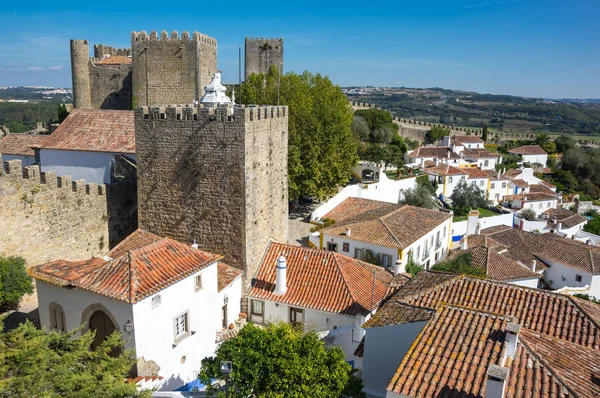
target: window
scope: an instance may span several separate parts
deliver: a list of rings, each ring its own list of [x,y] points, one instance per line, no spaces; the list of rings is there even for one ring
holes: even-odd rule
[[[263,316],[264,314],[264,302],[262,301],[256,300],[252,300],[251,309],[251,314],[254,315]]]
[[[542,209],[543,203],[539,203],[538,206],[539,209]]]
[[[62,332],[66,332],[66,324],[64,312],[62,308],[59,304],[52,302],[49,307],[50,323],[50,330]]]
[[[461,176],[461,181],[465,181],[465,176]]]
[[[452,183],[452,177],[450,177],[452,176],[448,177],[448,183]]]
[[[576,282],[581,282],[582,280],[582,276],[578,274],[576,274],[575,279]]]
[[[484,185],[484,181],[482,179],[479,183],[480,186],[483,186]]]
[[[415,259],[419,259],[420,257],[419,258],[420,254],[420,246],[418,246],[416,250],[416,255]]]
[[[438,176],[438,183],[443,183],[443,176]]]
[[[491,189],[495,189],[495,183],[491,183],[490,186]]]
[[[363,249],[355,249],[355,258],[360,260],[364,260],[365,258],[365,250]]]
[[[198,291],[202,289],[202,279],[201,274],[199,274],[194,277],[194,285],[195,291]]]
[[[388,268],[390,268],[392,265],[392,257],[389,255],[384,254],[384,255],[381,256],[382,262],[383,267]]]
[[[504,182],[502,184],[502,188],[506,188],[507,184],[508,183]]]
[[[174,318],[174,339],[176,344],[189,336],[189,316],[187,311],[179,315]]]
[[[343,243],[343,251],[345,252],[349,252],[349,243]]]
[[[550,206],[550,202],[547,202],[546,207],[549,208]]]
[[[294,307],[290,307],[289,315],[289,319],[290,323],[295,324],[302,324],[303,322],[303,309],[295,308]]]
[[[485,167],[489,166],[489,160],[485,160],[484,162],[484,166],[487,166]]]
[[[329,242],[327,244],[327,249],[328,251],[332,251],[337,252],[337,243]]]

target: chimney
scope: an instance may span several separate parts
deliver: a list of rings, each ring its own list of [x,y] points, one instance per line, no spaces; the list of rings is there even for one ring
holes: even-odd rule
[[[287,283],[286,279],[287,263],[285,258],[282,254],[277,261],[276,272],[275,295],[284,295],[287,290]]]
[[[460,245],[460,249],[463,250],[463,251],[468,249],[468,245],[467,240],[468,239],[467,235],[465,235],[461,238]]]
[[[402,261],[399,259],[398,259],[395,264],[394,271],[394,276],[395,276],[403,272],[404,271]]]
[[[504,395],[507,381],[509,374],[509,368],[500,366],[495,364],[491,364],[488,368],[487,373],[487,380],[485,394],[485,398],[504,398]]]
[[[588,238],[586,242],[587,245],[593,245],[593,240],[590,238]]]
[[[497,177],[497,179],[500,179],[501,174],[500,170],[498,170]]]
[[[436,157],[434,160],[435,166],[438,166],[440,162],[439,158]]]
[[[475,230],[475,235],[480,235],[481,226],[480,223],[478,223]]]
[[[449,149],[448,148],[447,155],[448,159],[452,158],[451,157],[452,151]]]
[[[559,222],[557,225],[557,229],[559,233],[560,232],[562,228],[562,223]]]
[[[191,246],[192,248],[197,249],[199,248],[198,243],[197,245],[195,238],[194,241],[192,245]]]
[[[513,357],[516,353],[517,347],[519,342],[518,339],[518,335],[520,331],[521,327],[520,325],[512,322],[508,322],[505,329],[506,333],[505,340],[507,345],[506,352],[506,357]],[[535,264],[535,260],[533,263]]]
[[[535,259],[533,261],[532,259],[531,266],[531,270],[535,272],[536,270],[537,263]]]
[[[346,236],[349,237],[351,236],[351,230],[348,226],[348,228],[346,228]]]
[[[467,231],[466,236],[471,235],[476,233],[477,226],[479,223],[479,211],[477,210],[471,210],[468,215],[467,224]]]

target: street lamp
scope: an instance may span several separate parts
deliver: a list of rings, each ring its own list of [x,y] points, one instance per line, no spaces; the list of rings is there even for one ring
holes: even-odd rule
[[[229,397],[228,392],[228,382],[229,376],[232,372],[232,362],[230,361],[221,361],[220,364],[220,369],[222,374],[225,375],[226,381],[226,398],[228,398]]]

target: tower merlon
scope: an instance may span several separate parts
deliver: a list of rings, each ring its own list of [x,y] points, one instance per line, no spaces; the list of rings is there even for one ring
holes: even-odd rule
[[[166,30],[161,31],[160,36],[155,29],[149,34],[144,30],[139,32],[133,31],[131,34],[131,42],[144,41],[191,41],[189,40],[197,41],[217,47],[217,40],[214,38],[204,34],[195,31],[190,35],[188,31],[183,31],[180,36],[177,30],[173,30],[169,36]]]

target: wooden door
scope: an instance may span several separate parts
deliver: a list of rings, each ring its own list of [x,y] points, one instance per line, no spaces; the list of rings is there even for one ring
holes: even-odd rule
[[[89,329],[96,331],[95,337],[91,345],[91,349],[94,350],[109,336],[116,330],[116,327],[109,317],[102,310],[98,310],[93,313],[90,319],[89,324]],[[118,356],[120,353],[120,349],[115,349],[111,352],[111,356]]]

